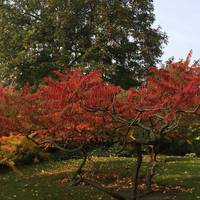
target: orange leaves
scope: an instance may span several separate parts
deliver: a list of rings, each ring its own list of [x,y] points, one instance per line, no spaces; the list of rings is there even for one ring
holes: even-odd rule
[[[17,144],[18,146],[22,141],[23,140],[23,136],[22,136],[18,134],[16,135],[15,133],[14,135],[4,136],[0,137],[0,150],[4,152],[11,152],[9,153],[16,151]]]
[[[92,131],[93,130],[92,127],[91,128],[88,124],[82,123],[81,123],[77,125],[76,128],[79,132],[86,131]]]

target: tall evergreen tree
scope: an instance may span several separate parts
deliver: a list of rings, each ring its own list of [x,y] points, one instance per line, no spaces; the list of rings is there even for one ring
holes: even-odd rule
[[[149,65],[154,65],[162,54],[162,47],[166,40],[166,35],[158,28],[151,27],[155,19],[153,12],[153,0],[51,0],[2,0],[0,7],[0,59],[1,75],[8,81],[15,81],[18,85],[22,85],[27,82],[37,85],[44,76],[51,74],[53,70],[63,70],[69,67],[79,66],[88,71],[98,68],[102,69],[105,78],[108,80],[125,88],[138,85],[143,78]]]

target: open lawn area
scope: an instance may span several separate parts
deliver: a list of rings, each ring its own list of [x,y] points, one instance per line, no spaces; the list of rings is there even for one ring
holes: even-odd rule
[[[66,160],[68,161],[47,162],[21,167],[20,170],[23,174],[23,176],[16,175],[16,173],[10,170],[4,169],[0,171],[0,200],[85,200],[83,199],[92,200],[99,200],[97,199],[111,200],[112,198],[88,185],[72,186],[69,185],[69,178],[75,170],[81,160]],[[156,183],[154,189],[162,190],[162,193],[168,193],[171,195],[166,195],[165,199],[191,200],[200,199],[200,159],[196,158],[182,157],[165,157],[163,156],[158,159],[167,161],[159,164],[158,172],[155,178]],[[94,157],[93,159],[97,164],[98,171],[96,175],[92,175],[99,180],[103,180],[103,184],[109,187],[117,189],[120,187],[125,191],[128,186],[130,181],[128,177],[132,176],[133,172],[132,170],[134,165],[133,158],[101,157],[100,158]],[[90,174],[90,171],[93,164],[89,162],[85,168],[86,173]],[[167,191],[163,190],[163,185],[167,185]],[[157,199],[146,196],[144,199]],[[142,171],[144,173],[146,169],[144,164]],[[160,192],[155,192],[155,194]]]

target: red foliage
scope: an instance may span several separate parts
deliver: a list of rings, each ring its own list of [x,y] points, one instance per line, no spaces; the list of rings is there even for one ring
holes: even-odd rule
[[[73,70],[66,74],[55,72],[59,80],[46,79],[45,84],[41,85],[36,93],[30,93],[30,89],[26,86],[21,92],[17,92],[10,87],[0,87],[0,99],[1,103],[0,110],[0,133],[5,134],[11,132],[22,132],[23,130],[37,133],[43,135],[49,135],[59,140],[84,142],[87,141],[103,139],[106,131],[121,124],[128,126],[135,120],[133,127],[142,124],[150,128],[159,130],[163,125],[173,123],[182,111],[193,111],[200,103],[200,66],[189,67],[190,54],[186,61],[181,63],[171,63],[165,69],[150,68],[151,76],[147,77],[146,81],[141,88],[137,89],[132,88],[127,91],[124,91],[118,87],[104,82],[99,71],[92,72],[88,74],[84,74],[79,70]]]
[[[150,110],[142,113],[143,117],[146,118],[150,117],[156,114],[161,113],[164,118],[168,121],[176,119],[177,112],[187,110],[192,110],[196,108],[200,103],[200,66],[194,66],[192,67],[188,66],[188,61],[183,63],[175,63],[169,66],[164,69],[150,68],[152,75],[148,77],[146,82],[138,91],[137,89],[138,98],[135,98],[135,92],[130,90],[127,104],[130,105],[130,109],[132,108],[132,104],[139,110]],[[137,106],[135,106],[135,99],[137,99]]]
[[[41,85],[37,93],[26,95],[26,100],[32,102],[32,109],[28,109],[23,114],[27,116],[31,116],[32,123],[37,130],[38,133],[50,135],[58,140],[73,141],[83,142],[87,141],[103,139],[104,136],[100,137],[100,133],[104,132],[110,125],[108,116],[95,114],[87,110],[87,105],[97,106],[102,108],[106,108],[112,104],[111,100],[106,96],[109,95],[115,96],[119,89],[115,86],[108,85],[104,83],[101,77],[101,73],[97,71],[87,74],[82,74],[80,70],[75,70],[65,74],[54,72],[59,76],[59,80],[46,79],[46,85]]]

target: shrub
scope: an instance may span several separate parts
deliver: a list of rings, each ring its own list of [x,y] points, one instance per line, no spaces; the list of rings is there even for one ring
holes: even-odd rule
[[[34,162],[37,162],[43,159],[48,157],[48,153],[45,152],[40,149],[37,144],[36,144],[32,141],[24,136],[17,134],[18,135],[14,135],[10,134],[12,135],[1,137],[0,144],[0,164],[2,164],[10,167],[15,170],[16,170],[15,165],[20,164],[26,164]]]

